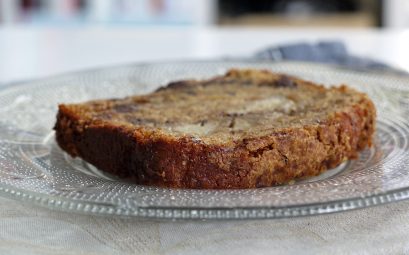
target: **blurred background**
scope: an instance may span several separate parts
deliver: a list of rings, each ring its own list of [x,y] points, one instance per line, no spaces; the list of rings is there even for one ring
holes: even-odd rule
[[[0,24],[7,25],[33,25],[76,26],[99,25],[136,26],[159,25],[186,26],[298,26],[306,27],[315,26],[356,27],[409,27],[409,1],[405,0],[271,0],[260,0],[256,1],[244,0],[108,0],[0,0]]]
[[[409,0],[212,0],[0,0],[0,83],[29,79],[84,69],[130,63],[190,59],[228,58],[235,57],[253,57],[260,51],[294,43],[315,43],[328,40],[343,43],[351,55],[367,57],[380,61],[403,70],[409,71]]]

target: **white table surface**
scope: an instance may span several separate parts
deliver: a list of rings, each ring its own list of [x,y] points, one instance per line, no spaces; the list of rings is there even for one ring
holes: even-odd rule
[[[250,221],[186,222],[158,222],[87,216],[50,211],[0,197],[0,254],[273,254],[409,254],[409,201],[343,213],[304,218]],[[0,29],[0,84],[42,77],[75,70],[142,61],[160,61],[176,59],[198,59],[228,56],[247,56],[264,47],[286,42],[313,41],[320,39],[343,39],[352,53],[375,58],[405,70],[409,70],[409,31],[343,30],[302,30],[268,29],[165,28],[136,29],[128,28],[67,28],[63,30],[54,28],[4,28]]]
[[[293,30],[283,29],[252,29],[226,28],[222,29],[210,28],[205,29],[183,28],[161,28],[157,27],[136,29],[128,28],[71,28],[59,29],[0,27],[0,83],[19,80],[41,77],[68,71],[142,61],[163,61],[177,59],[184,59],[211,58],[229,56],[250,56],[255,52],[267,46],[281,43],[307,41],[312,42],[321,39],[333,40],[338,39],[344,40],[351,53],[372,57],[404,69],[409,70],[409,30],[391,31],[336,29]]]

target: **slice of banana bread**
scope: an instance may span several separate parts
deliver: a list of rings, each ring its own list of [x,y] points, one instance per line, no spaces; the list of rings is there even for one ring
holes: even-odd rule
[[[150,94],[117,99],[92,101],[81,104],[60,104],[55,127],[57,141],[61,148],[74,157],[78,156],[104,171],[141,184],[180,188],[255,188],[287,183],[295,178],[316,175],[349,159],[357,157],[357,152],[371,145],[371,139],[374,132],[376,114],[374,105],[366,95],[346,86],[326,88],[294,77],[257,70],[230,70],[227,74],[204,81],[189,80],[174,82]]]

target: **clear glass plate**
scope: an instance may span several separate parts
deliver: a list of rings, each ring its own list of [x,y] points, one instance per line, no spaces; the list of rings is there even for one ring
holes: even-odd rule
[[[335,67],[303,63],[287,62],[276,63],[243,61],[195,61],[133,65],[82,72],[2,87],[0,91],[0,195],[53,209],[99,215],[109,215],[173,219],[234,219],[279,218],[321,214],[361,208],[409,198],[409,125],[407,119],[409,115],[409,78],[385,74],[352,71]],[[359,159],[350,161],[317,177],[299,181],[292,185],[243,190],[204,190],[170,189],[142,186],[124,182],[103,173],[81,160],[72,158],[59,149],[54,140],[53,126],[58,103],[79,102],[91,99],[119,97],[148,92],[172,80],[191,78],[204,78],[223,73],[231,67],[263,68],[296,75],[309,80],[330,85],[345,83],[367,93],[374,101],[378,111],[377,128],[374,146],[360,153]]]

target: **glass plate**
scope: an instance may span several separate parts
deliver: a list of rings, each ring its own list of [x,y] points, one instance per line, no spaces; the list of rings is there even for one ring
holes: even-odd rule
[[[409,198],[409,125],[407,119],[409,115],[409,78],[383,74],[359,72],[321,65],[291,62],[276,63],[243,61],[193,61],[147,64],[141,64],[87,71],[3,87],[0,91],[0,195],[53,209],[99,215],[110,215],[173,219],[235,219],[278,218],[322,214],[350,210]],[[268,188],[241,190],[199,190],[159,188],[136,185],[124,182],[107,175],[81,160],[72,158],[59,149],[54,140],[53,126],[58,103],[79,102],[91,99],[119,97],[148,92],[172,80],[191,78],[204,78],[223,73],[231,67],[261,68],[292,74],[317,82],[332,85],[345,83],[369,94],[376,104],[378,115],[376,136],[374,146],[360,153],[359,159],[350,161],[319,176],[287,185]]]

